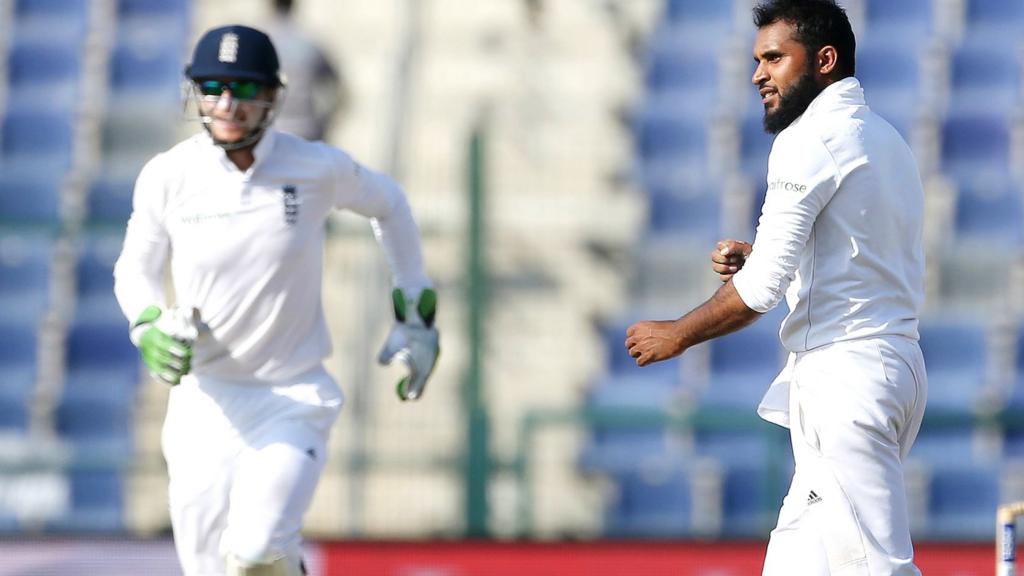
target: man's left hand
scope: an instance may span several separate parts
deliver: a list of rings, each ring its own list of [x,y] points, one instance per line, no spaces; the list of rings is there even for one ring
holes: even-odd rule
[[[631,357],[635,359],[638,366],[645,366],[652,363],[672,358],[682,353],[685,349],[681,340],[676,331],[676,321],[669,320],[667,321],[640,321],[629,327],[626,332],[627,336],[625,343]]]

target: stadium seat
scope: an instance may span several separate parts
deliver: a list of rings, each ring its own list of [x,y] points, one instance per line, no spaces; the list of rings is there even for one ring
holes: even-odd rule
[[[765,132],[763,125],[763,108],[758,101],[760,107],[756,113],[749,115],[742,120],[739,133],[740,143],[740,167],[743,173],[749,176],[760,187],[764,187],[767,181],[768,159],[774,140],[775,136]]]
[[[685,536],[692,532],[691,478],[689,469],[678,463],[666,463],[646,470],[631,471],[613,476],[617,489],[617,497],[612,500],[605,514],[605,534],[609,536],[628,536],[632,537],[653,536]]]
[[[1017,187],[1008,179],[993,178],[969,180],[961,183],[955,208],[955,230],[958,241],[974,242],[974,245],[1000,243],[1010,248],[1021,245],[1024,240],[1024,191]]]
[[[933,0],[865,0],[865,28],[857,44],[866,45],[888,44],[909,47],[917,46],[936,36],[936,16]]]
[[[928,410],[933,414],[970,414],[985,407],[985,399],[989,356],[986,329],[980,322],[943,317],[922,321],[919,328],[921,346],[928,372]]]
[[[123,241],[123,233],[98,233],[87,235],[80,239],[76,272],[77,292],[76,321],[88,323],[111,323],[126,322],[113,295],[113,267],[120,253]]]
[[[927,530],[927,537],[938,539],[955,539],[990,540],[992,536],[994,513],[999,503],[999,469],[998,465],[960,464],[951,463],[933,468],[930,473]]]
[[[901,47],[882,44],[878,45],[858,45],[856,59],[857,71],[856,76],[863,88],[868,106],[898,129],[904,138],[909,141],[911,137],[910,130],[916,118],[928,112],[927,99],[923,84],[920,53]]]
[[[130,176],[123,176],[115,175],[110,177],[104,176],[93,182],[89,189],[87,201],[88,220],[92,223],[115,224],[123,227],[127,222],[132,210],[132,197],[134,189],[135,178]]]
[[[62,189],[63,184],[60,178],[49,173],[5,168],[0,175],[0,223],[24,225],[28,224],[56,226],[61,223]]]
[[[14,324],[7,322],[0,322],[0,392],[0,396],[14,403],[26,403],[34,388],[38,372],[38,336],[34,325]],[[17,415],[11,417],[16,421]]]
[[[1021,47],[1021,37],[1020,32],[1024,27],[1024,4],[1016,0],[967,0],[965,42],[970,43],[986,44],[990,46],[999,46],[1009,50]]]
[[[47,523],[50,528],[60,531],[79,532],[116,532],[124,529],[124,486],[118,470],[82,469],[69,471],[68,478],[70,486],[71,508],[66,516]]]
[[[81,452],[100,454],[131,454],[133,449],[132,433],[133,423],[133,403],[127,403],[121,398],[116,397],[64,397],[59,403],[55,415],[56,429],[62,438],[73,445]]]
[[[89,0],[16,0],[14,12],[15,21],[14,32],[17,37],[47,39],[51,42],[81,46],[88,29],[90,4]]]
[[[73,150],[75,122],[71,114],[65,111],[25,111],[9,107],[7,114],[3,120],[2,136],[2,160],[6,166],[31,167],[52,176],[61,173],[70,166]]]
[[[699,430],[695,433],[694,444],[696,455],[715,460],[720,466],[723,474],[722,535],[726,537],[760,537],[771,529],[792,476],[792,458],[789,436],[784,429],[761,422],[751,409],[748,418],[753,422],[748,429],[731,429]]]
[[[107,397],[130,405],[134,400],[136,385],[139,381],[140,362],[137,350],[128,337],[128,321],[122,318],[116,318],[111,321],[73,324],[67,335],[65,356],[67,375],[63,397],[72,399],[98,397]]]
[[[741,330],[710,341],[710,371],[707,389],[698,397],[700,410],[722,410],[750,411],[756,408],[765,392],[784,364],[785,356],[778,335],[778,324],[764,319]],[[772,318],[778,318],[784,311],[774,311]]]
[[[7,323],[36,325],[46,311],[49,305],[51,273],[54,254],[54,240],[49,234],[7,231],[0,233],[0,317]],[[0,183],[0,197],[5,196],[4,189]]]
[[[959,115],[977,115],[994,116],[1006,122],[1016,113],[1020,112],[1024,101],[1021,91],[1023,60],[1019,57],[1009,57],[1000,46],[987,43],[975,43],[962,45],[955,52],[952,59],[951,90],[950,102],[952,113]]]
[[[720,196],[710,191],[696,191],[690,194],[680,191],[653,189],[650,194],[649,225],[653,232],[671,232],[690,237],[695,241],[711,246],[720,238],[722,212]]]
[[[735,3],[731,0],[708,2],[704,0],[668,0],[664,17],[660,21],[654,32],[651,42],[651,50],[658,52],[683,53],[692,48],[704,49],[720,47],[730,37],[735,28],[736,21]]]
[[[110,83],[114,99],[132,98],[143,98],[166,103],[179,101],[183,56],[177,44],[154,42],[146,43],[137,42],[120,44],[115,47],[110,56]]]
[[[50,110],[57,108],[70,111],[77,107],[80,81],[82,50],[80,46],[54,43],[43,40],[32,39],[16,42],[11,48],[8,59],[8,74],[9,106],[21,110],[39,109],[44,108]]]
[[[1010,128],[1005,120],[997,115],[979,114],[977,115],[956,115],[948,117],[942,128],[942,155],[943,169],[958,180],[982,177],[1005,177],[1010,171]]]

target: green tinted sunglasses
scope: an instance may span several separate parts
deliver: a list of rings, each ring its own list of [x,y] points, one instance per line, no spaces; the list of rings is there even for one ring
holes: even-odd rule
[[[255,98],[259,94],[262,87],[260,83],[250,80],[234,80],[230,81],[208,80],[204,80],[196,83],[201,94],[208,96],[219,96],[226,90],[230,91],[231,95],[235,98],[242,100],[250,100]]]

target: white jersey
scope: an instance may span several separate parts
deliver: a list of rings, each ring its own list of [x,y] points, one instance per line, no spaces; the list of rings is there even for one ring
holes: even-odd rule
[[[245,172],[240,171],[206,133],[198,134],[150,160],[137,179],[123,250],[115,266],[115,294],[127,318],[133,321],[149,304],[168,305],[163,286],[163,269],[168,255],[177,305],[199,308],[203,326],[194,348],[193,372],[225,379],[281,380],[300,374],[321,363],[331,349],[321,298],[326,219],[333,209],[347,209],[374,219],[374,229],[392,268],[395,284],[414,293],[430,284],[423,267],[418,231],[404,194],[390,178],[362,167],[341,150],[325,144],[311,142],[270,129],[254,149],[255,163]]]
[[[923,190],[915,159],[896,129],[867,108],[860,83],[852,76],[828,86],[812,101],[807,110],[775,139],[768,163],[768,189],[751,255],[732,281],[746,306],[763,313],[775,307],[785,294],[790,311],[779,332],[784,346],[792,352],[806,351],[835,342],[885,335],[899,335],[917,339],[918,316],[924,300]]]

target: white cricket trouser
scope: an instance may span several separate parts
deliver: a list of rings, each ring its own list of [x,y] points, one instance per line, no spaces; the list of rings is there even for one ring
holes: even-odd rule
[[[902,337],[883,337],[838,343],[796,355],[790,387],[789,419],[796,469],[775,529],[771,533],[763,571],[763,576],[859,576],[920,575],[913,561],[902,462],[918,434],[926,402],[927,382],[922,354],[916,341]]]
[[[326,447],[329,431],[344,401],[340,389],[322,367],[317,368],[283,382],[230,382],[199,375],[187,375],[171,392],[162,434],[162,445],[169,473],[169,503],[176,548],[185,576],[222,576],[225,572],[225,557],[230,553],[248,562],[260,562],[283,556],[299,561],[301,520],[308,507],[327,456]]]

